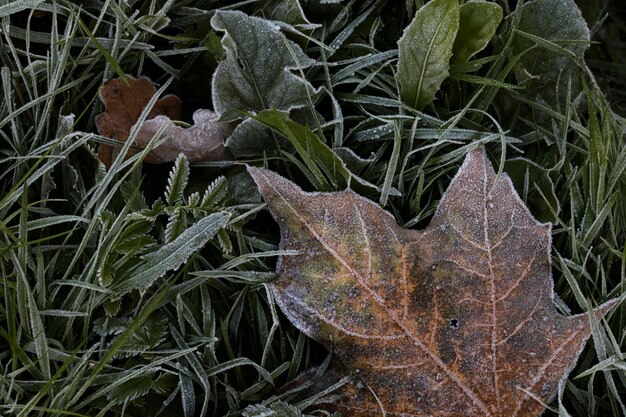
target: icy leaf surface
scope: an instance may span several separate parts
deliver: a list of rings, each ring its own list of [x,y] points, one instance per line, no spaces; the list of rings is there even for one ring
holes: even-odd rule
[[[226,141],[225,146],[236,158],[247,156],[263,157],[283,151],[292,153],[294,149],[286,138],[278,134],[272,134],[272,130],[267,126],[260,122],[252,118],[245,118],[235,129]],[[292,110],[289,114],[289,117],[301,124],[311,126],[315,124],[315,120],[309,108],[301,108]],[[317,115],[318,120],[323,120],[321,115]]]
[[[125,79],[113,79],[99,89],[99,96],[105,107],[105,112],[96,117],[96,127],[101,135],[123,142],[127,140],[131,129],[138,119],[144,109],[156,92],[154,85],[148,78],[137,79],[127,74]],[[173,95],[166,95],[157,101],[148,115],[148,120],[162,114],[176,120],[181,118],[182,103],[178,97]],[[106,144],[100,144],[98,150],[99,159],[103,162],[106,167],[110,167],[113,157],[113,147]]]
[[[225,147],[237,158],[251,156],[262,156],[287,147],[288,142],[283,138],[277,135],[272,135],[271,129],[259,122],[250,118],[246,118],[234,129],[233,134],[226,140]],[[287,149],[292,152],[292,147]]]
[[[273,284],[273,293],[282,310],[299,329],[329,347],[347,370],[360,375],[343,388],[332,407],[349,416],[492,416],[525,417],[538,416],[556,392],[559,381],[570,372],[591,332],[587,314],[569,317],[558,314],[553,304],[553,287],[550,271],[550,225],[537,222],[517,195],[506,173],[497,178],[483,148],[471,151],[443,197],[430,225],[422,231],[401,229],[390,214],[349,190],[333,193],[307,193],[279,175],[265,169],[248,168],[281,229],[280,249],[299,253],[280,258],[279,277]],[[599,318],[612,304],[607,304],[595,312]]]
[[[222,228],[226,225],[230,217],[229,212],[218,212],[203,218],[180,234],[176,239],[144,257],[145,262],[136,269],[128,279],[117,284],[113,288],[118,294],[124,294],[134,289],[144,292],[158,279],[170,271],[178,268],[183,264],[197,251],[201,248]]]
[[[299,0],[270,0],[264,2],[262,10],[267,18],[284,22],[293,25],[310,23],[305,15]]]
[[[308,104],[308,97],[316,92],[310,83],[292,72],[310,66],[315,62],[307,57],[298,45],[284,37],[277,23],[265,19],[249,16],[239,11],[218,11],[210,22],[214,29],[225,33],[222,40],[222,44],[226,52],[226,58],[220,62],[213,75],[212,88],[212,96],[215,109],[221,120],[232,120],[243,117],[245,112],[257,112],[270,108],[287,111],[294,108],[303,107]]]
[[[452,55],[453,46],[459,26],[459,8],[457,0],[432,0],[416,12],[415,17],[405,29],[398,43],[399,50],[398,79],[400,85],[402,101],[416,109],[421,110],[433,100],[441,84],[449,76],[449,62]]]
[[[468,61],[470,57],[482,50],[486,47],[493,36],[502,19],[503,15],[502,9],[498,4],[485,1],[471,1],[460,6],[460,21],[459,30],[453,45],[453,61],[456,63],[463,63]]]
[[[146,158],[146,162],[159,163],[175,161],[179,154],[183,153],[190,162],[211,161],[226,159],[229,154],[224,147],[224,140],[230,136],[235,128],[236,123],[222,122],[216,121],[216,114],[209,110],[200,109],[193,114],[194,125],[186,129],[175,125],[167,116],[158,116],[153,119],[144,122],[138,132],[135,142],[142,147],[146,147],[158,132],[163,132],[168,138],[164,143],[152,150]]]
[[[575,62],[576,58],[582,61],[590,39],[590,32],[580,11],[574,0],[534,0],[524,4],[519,12],[521,15],[518,30],[552,42],[556,43],[571,55],[559,54],[543,47],[536,47],[523,55],[517,68],[517,76],[520,81],[529,80],[529,93],[538,95],[550,105],[554,105],[559,99],[563,100],[567,95],[568,84],[571,79],[572,91],[572,98],[581,91],[581,86],[579,74],[580,70]],[[513,45],[513,53],[518,54],[535,45],[534,41],[518,34]]]

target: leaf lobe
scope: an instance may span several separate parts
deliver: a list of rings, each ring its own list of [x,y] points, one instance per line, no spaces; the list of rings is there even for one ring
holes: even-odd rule
[[[350,191],[335,193],[306,193],[285,179],[264,169],[248,168],[281,228],[281,249],[297,251],[299,255],[282,257],[278,267],[280,276],[273,286],[276,299],[291,321],[308,335],[332,348],[339,360],[348,370],[358,370],[368,389],[358,389],[357,385],[347,386],[337,406],[353,415],[372,415],[383,406],[389,415],[537,416],[545,407],[531,395],[547,403],[554,394],[558,382],[571,370],[590,333],[587,316],[562,317],[554,309],[549,257],[550,227],[535,220],[515,192],[507,175],[497,177],[481,148],[471,152],[451,184],[428,228],[422,231],[402,230],[388,213]],[[600,318],[609,305],[595,313]]]

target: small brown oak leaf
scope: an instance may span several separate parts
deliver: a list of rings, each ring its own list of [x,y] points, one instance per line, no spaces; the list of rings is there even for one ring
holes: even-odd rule
[[[615,304],[608,302],[589,315],[561,316],[555,308],[550,262],[551,226],[535,220],[514,189],[507,174],[497,176],[482,147],[470,152],[447,190],[429,226],[424,231],[400,229],[392,216],[375,204],[349,190],[333,193],[308,193],[272,171],[252,167],[248,169],[281,229],[280,250],[296,252],[279,259],[279,278],[271,285],[278,305],[297,328],[330,348],[347,372],[358,374],[353,383],[341,387],[332,407],[349,416],[537,417],[556,393],[559,382],[572,370],[591,332],[589,317],[599,319]]]
[[[136,123],[145,107],[156,93],[155,85],[147,78],[135,78],[127,74],[125,79],[113,79],[99,89],[99,96],[105,107],[105,111],[96,117],[96,127],[101,135],[124,142],[128,139],[132,127]],[[148,114],[147,119],[153,118],[159,115],[164,115],[172,119],[177,120],[181,119],[182,102],[176,95],[166,95],[158,100]],[[100,144],[98,150],[99,158],[108,169],[112,163],[113,157],[113,146],[106,144]]]

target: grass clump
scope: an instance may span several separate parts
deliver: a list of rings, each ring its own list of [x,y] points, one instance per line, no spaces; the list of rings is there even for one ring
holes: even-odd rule
[[[337,190],[347,185],[389,210],[403,227],[424,228],[465,152],[481,143],[503,171],[510,173],[518,191],[536,217],[553,223],[553,273],[559,309],[566,314],[585,311],[605,300],[626,298],[626,157],[623,88],[624,55],[618,41],[625,20],[617,2],[580,2],[589,39],[551,38],[520,23],[524,5],[499,1],[504,17],[489,45],[466,62],[453,62],[433,101],[418,110],[403,101],[397,79],[398,39],[423,2],[278,0],[266,1],[103,1],[85,2],[20,0],[0,3],[0,299],[0,414],[15,416],[93,416],[298,415],[315,412],[318,395],[298,396],[283,387],[328,358],[328,352],[292,327],[275,306],[269,284],[273,280],[279,235],[242,163],[266,165],[308,189]],[[107,171],[95,152],[99,143],[115,145],[123,156],[132,145],[98,135],[94,123],[103,106],[97,99],[97,87],[123,73],[148,76],[160,86],[154,101],[167,92],[181,96],[187,120],[196,108],[211,108],[241,122],[227,144],[236,160],[190,164],[183,156],[170,165],[143,165],[147,151],[116,159]],[[626,415],[625,311],[622,304],[594,329],[593,338],[547,414],[581,416]],[[282,42],[280,58],[250,43],[241,27],[227,25],[227,19],[254,18],[260,34]],[[569,77],[543,78],[528,56],[566,64]],[[252,99],[240,92],[259,83],[272,66],[289,74],[270,90],[251,90]],[[215,75],[227,66],[242,73],[242,83],[229,85]],[[286,101],[283,85],[301,92]],[[284,126],[302,130],[291,136]],[[572,45],[587,50],[583,58]]]

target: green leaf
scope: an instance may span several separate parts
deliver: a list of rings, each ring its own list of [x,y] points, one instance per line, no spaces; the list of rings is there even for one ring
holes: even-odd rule
[[[226,59],[220,62],[213,75],[212,88],[212,96],[215,109],[221,120],[233,120],[242,117],[244,112],[256,112],[271,108],[287,111],[294,108],[303,107],[309,104],[309,97],[315,93],[313,85],[291,71],[309,67],[315,62],[305,55],[301,48],[295,43],[285,38],[276,23],[257,17],[251,17],[239,11],[218,11],[210,22],[214,29],[225,33],[222,44],[226,52]]]
[[[284,148],[285,142],[284,138],[272,134],[271,129],[256,120],[248,118],[238,125],[225,143],[225,147],[237,158],[249,156],[262,156],[274,153],[278,149]]]
[[[188,260],[190,256],[206,244],[206,242],[214,236],[220,228],[225,226],[230,216],[228,212],[220,212],[208,216],[202,219],[179,235],[176,239],[144,257],[145,263],[140,266],[134,271],[129,279],[119,284],[115,290],[121,293],[126,293],[133,289],[138,289],[143,292],[147,290],[156,280],[164,275],[169,271],[176,269]]]
[[[228,182],[224,176],[220,176],[213,181],[206,189],[199,207],[206,209],[212,208],[216,206],[225,199],[228,195]]]
[[[113,247],[114,250],[119,253],[130,254],[142,250],[147,246],[154,244],[154,238],[149,234],[152,228],[152,222],[136,219],[134,219],[128,223],[117,239]]]
[[[417,11],[412,21],[406,28],[398,43],[399,48],[398,79],[400,85],[402,101],[419,111],[432,101],[442,82],[448,77],[450,60],[456,35],[459,28],[459,8],[457,0],[433,0]]]
[[[474,55],[485,48],[495,33],[502,19],[503,15],[502,9],[498,4],[484,1],[471,1],[460,6],[460,19],[459,30],[453,46],[453,63],[465,63]]]
[[[299,0],[269,0],[264,2],[262,9],[265,16],[270,19],[284,22],[293,25],[310,23],[305,15]]]
[[[225,143],[226,148],[237,158],[245,156],[263,156],[275,154],[282,150],[292,153],[293,149],[287,140],[283,137],[272,133],[270,128],[257,121],[252,118],[248,118],[238,125]],[[290,112],[289,117],[301,124],[306,125],[313,125],[315,122],[314,116],[308,108],[300,108]],[[321,115],[317,117],[321,120]]]
[[[568,84],[571,78],[572,90],[571,94],[574,98],[581,90],[578,64],[582,66],[585,50],[589,47],[590,33],[582,14],[573,0],[534,0],[523,5],[517,13],[521,13],[518,29],[519,31],[550,42],[543,45],[533,40],[527,36],[523,36],[518,33],[512,45],[512,55],[517,54],[535,46],[523,55],[515,69],[518,81],[528,81],[528,92],[530,96],[539,96],[549,104],[554,105],[557,101],[564,100],[568,93]],[[558,46],[562,53],[555,53],[556,49],[550,46]]]
[[[328,190],[345,188],[350,182],[351,174],[339,156],[308,128],[290,119],[288,115],[276,110],[265,110],[257,115],[255,119],[280,133],[289,140],[303,160],[306,166],[314,176],[315,184],[321,188]]]
[[[154,383],[151,375],[143,375],[141,376],[129,379],[115,386],[108,395],[108,399],[114,404],[120,404],[129,401],[131,401],[148,393],[153,387]]]
[[[186,211],[182,208],[178,207],[172,213],[169,217],[167,223],[165,231],[165,240],[167,243],[171,242],[182,233],[186,229],[187,225],[187,215]]]
[[[188,161],[186,157],[183,153],[180,153],[177,158],[168,178],[168,182],[165,195],[167,203],[172,206],[183,201],[184,195],[183,193],[188,181],[190,170]]]
[[[130,338],[121,347],[116,356],[117,358],[135,356],[147,351],[157,348],[165,339],[168,333],[167,330],[167,326],[168,320],[157,315],[149,318],[145,321],[137,331],[132,334]],[[126,327],[122,324],[119,324],[124,328]]]

